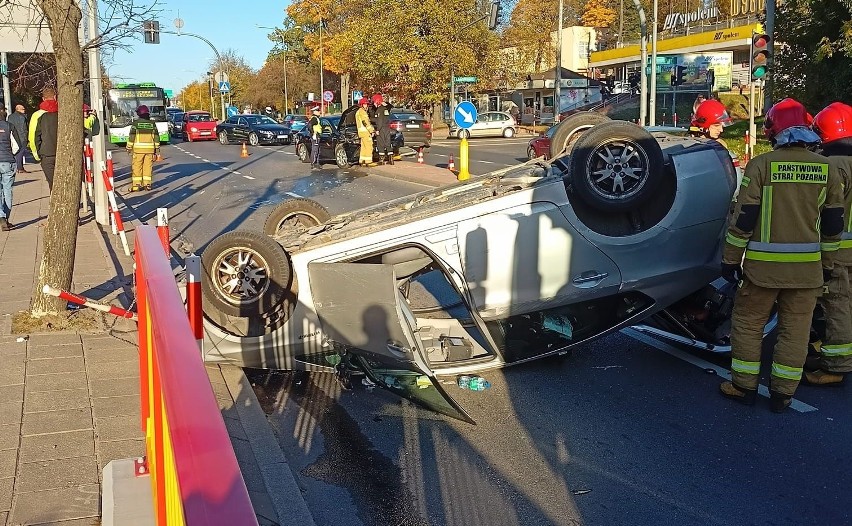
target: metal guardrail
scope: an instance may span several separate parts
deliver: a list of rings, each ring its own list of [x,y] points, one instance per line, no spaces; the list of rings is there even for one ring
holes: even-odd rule
[[[257,520],[225,426],[170,266],[154,226],[141,226],[136,229],[135,250],[140,360],[141,425],[146,437],[147,462],[151,480],[156,524],[160,526],[257,526]]]

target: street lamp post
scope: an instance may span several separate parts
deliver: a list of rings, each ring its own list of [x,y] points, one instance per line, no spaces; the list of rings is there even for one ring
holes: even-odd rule
[[[320,18],[319,30],[320,52],[320,94],[321,110],[321,114],[325,114],[324,86],[323,61],[323,44],[322,31],[324,23],[324,19]]]

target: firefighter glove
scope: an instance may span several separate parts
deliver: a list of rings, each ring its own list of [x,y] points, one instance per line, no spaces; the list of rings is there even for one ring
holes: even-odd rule
[[[721,274],[723,278],[727,281],[731,283],[737,283],[742,280],[743,274],[743,270],[740,264],[736,264],[726,263],[723,262],[721,268]]]

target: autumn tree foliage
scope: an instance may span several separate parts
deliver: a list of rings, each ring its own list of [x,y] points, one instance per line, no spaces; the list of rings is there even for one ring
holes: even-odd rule
[[[580,18],[582,25],[590,27],[601,28],[608,28],[616,21],[618,14],[614,9],[610,7],[611,2],[603,0],[588,0],[585,5],[583,12]]]

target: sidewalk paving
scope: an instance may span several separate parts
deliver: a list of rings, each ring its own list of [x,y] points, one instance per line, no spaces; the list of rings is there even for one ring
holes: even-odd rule
[[[43,233],[49,205],[49,192],[42,172],[35,165],[27,165],[30,173],[17,175],[11,220],[16,226],[11,232],[0,232],[0,313],[0,358],[5,366],[0,370],[0,526],[42,524],[73,526],[101,525],[102,471],[109,461],[145,455],[144,435],[140,422],[138,354],[136,323],[130,320],[105,316],[101,326],[83,331],[62,331],[26,334],[11,334],[13,314],[29,308],[38,277]],[[208,366],[208,372],[241,466],[260,525],[285,524],[293,515],[281,517],[287,503],[267,489],[271,479],[293,477],[276,443],[273,451],[266,451],[251,437],[272,431],[244,421],[243,411],[234,411],[235,400],[240,399],[242,406],[250,406],[240,389],[222,389],[229,377],[231,385],[245,377],[240,369]],[[104,232],[90,216],[82,218],[78,234],[72,292],[132,309],[132,259],[124,255],[118,238]],[[312,522],[302,499],[299,511],[305,525]],[[127,220],[128,237],[132,247],[134,225]],[[254,398],[255,411],[261,411]]]

